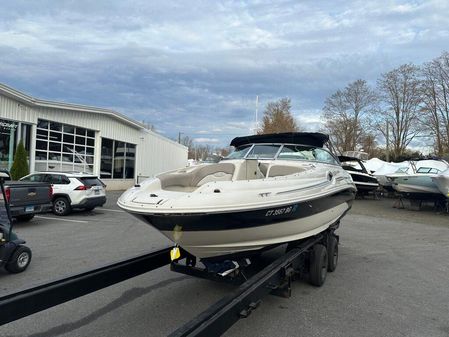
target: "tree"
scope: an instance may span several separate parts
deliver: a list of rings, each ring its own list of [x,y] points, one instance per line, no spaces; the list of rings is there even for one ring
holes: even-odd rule
[[[274,102],[269,102],[266,107],[264,113],[263,121],[261,129],[256,133],[260,134],[280,133],[285,132],[294,132],[299,130],[294,119],[291,113],[291,102],[290,98],[283,98],[279,100]]]
[[[378,153],[378,151],[376,139],[375,135],[370,133],[366,133],[362,138],[361,140],[361,144],[363,151],[367,153],[370,158],[375,157]]]
[[[405,152],[406,148],[413,139],[419,133],[421,128],[418,117],[420,102],[421,104],[420,83],[418,75],[419,68],[414,65],[408,63],[382,75],[377,84],[382,103],[377,122],[377,128],[387,139],[387,128],[384,126],[388,125],[388,137],[393,149],[393,156],[396,160]]]
[[[180,142],[180,143],[188,148],[188,158],[191,159],[195,159],[195,147],[193,141],[193,139],[188,136],[181,137]]]
[[[435,151],[438,156],[442,156],[449,153],[449,53],[445,52],[439,57],[428,63],[425,63],[421,69],[422,80],[421,84],[422,104],[422,113],[421,120],[430,134],[434,135]]]
[[[357,146],[361,146],[362,139],[366,133],[368,122],[368,114],[373,111],[377,102],[377,96],[364,80],[359,79],[347,85],[343,90],[338,90],[326,99],[323,109],[323,116],[325,120],[325,127],[333,139],[335,144],[340,151],[345,151],[356,150]]]
[[[29,174],[29,167],[27,159],[27,153],[24,146],[22,141],[20,141],[17,147],[16,152],[14,158],[13,164],[10,171],[11,176],[13,180],[17,180]]]

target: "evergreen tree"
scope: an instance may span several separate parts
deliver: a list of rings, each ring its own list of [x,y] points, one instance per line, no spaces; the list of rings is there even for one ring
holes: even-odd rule
[[[17,147],[16,152],[14,157],[14,161],[10,171],[11,176],[13,180],[17,180],[29,174],[29,167],[27,159],[27,153],[24,146],[22,141],[20,141]]]

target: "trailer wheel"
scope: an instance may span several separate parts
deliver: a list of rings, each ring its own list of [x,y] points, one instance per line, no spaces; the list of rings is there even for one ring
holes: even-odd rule
[[[329,239],[327,251],[328,255],[328,266],[327,271],[331,272],[335,271],[338,261],[338,241],[337,239],[333,234]]]
[[[325,246],[321,244],[314,245],[310,254],[309,279],[310,284],[319,287],[323,285],[326,279],[328,266],[328,260],[327,251]]]
[[[29,265],[31,261],[32,254],[30,249],[26,246],[19,246],[14,252],[10,258],[9,262],[7,263],[5,267],[8,272],[13,273],[19,273],[25,271]]]

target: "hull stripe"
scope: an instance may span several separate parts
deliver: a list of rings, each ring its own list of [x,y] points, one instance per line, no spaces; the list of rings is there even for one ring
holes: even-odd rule
[[[344,203],[351,205],[354,198],[354,191],[350,189],[335,194],[312,200],[280,206],[249,211],[243,211],[231,213],[191,214],[133,214],[160,231],[172,231],[178,229],[184,231],[209,231],[226,230],[264,226],[311,216],[320,213]]]

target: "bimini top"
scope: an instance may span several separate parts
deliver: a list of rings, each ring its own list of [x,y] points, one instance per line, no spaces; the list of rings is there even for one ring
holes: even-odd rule
[[[243,145],[257,143],[273,143],[292,144],[311,145],[309,146],[322,147],[329,139],[329,135],[321,133],[297,132],[289,132],[287,133],[266,134],[258,135],[244,136],[235,138],[231,141],[230,145],[236,147]]]

